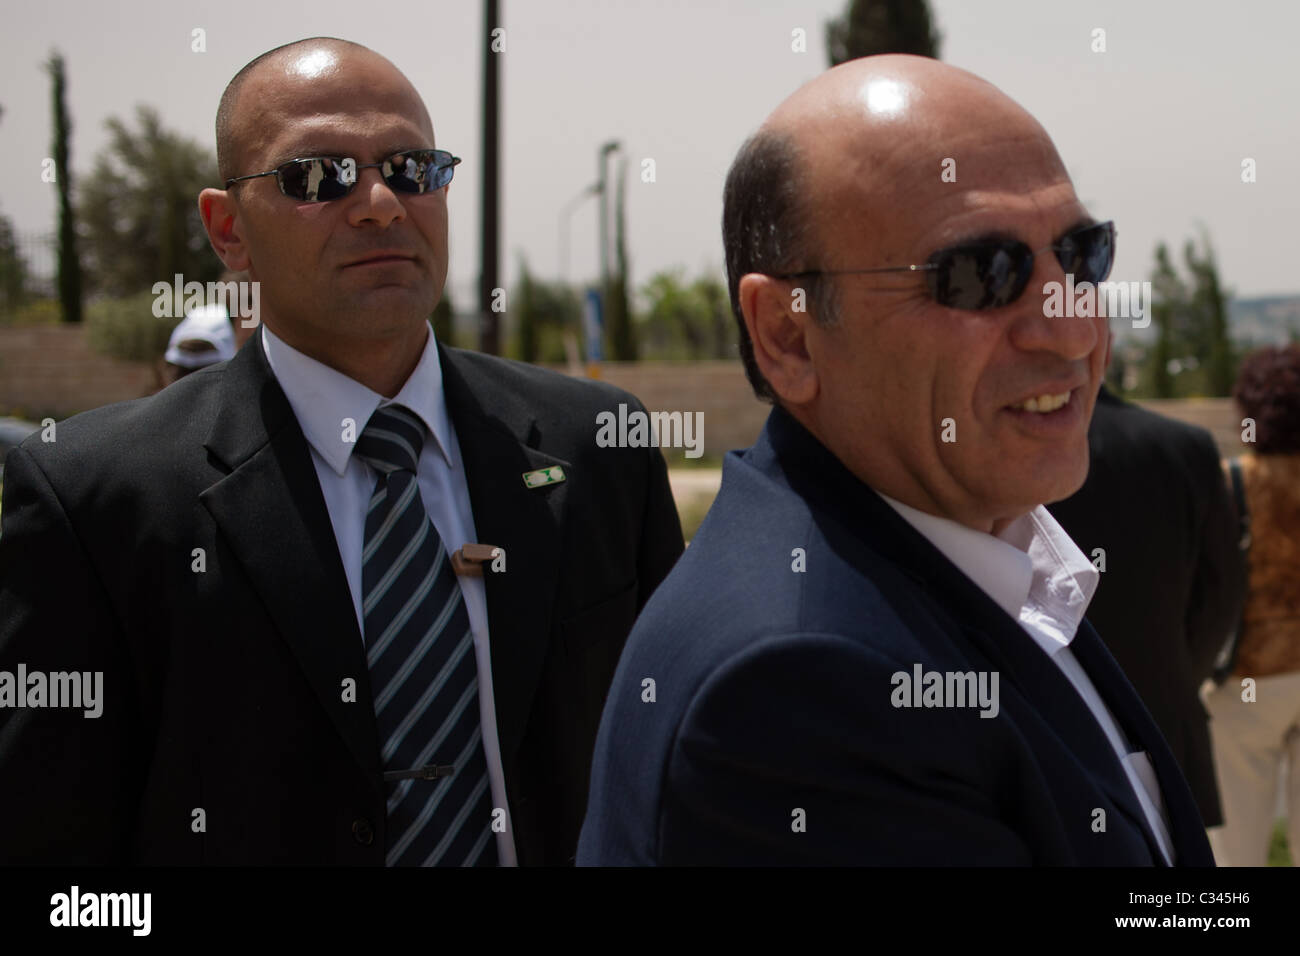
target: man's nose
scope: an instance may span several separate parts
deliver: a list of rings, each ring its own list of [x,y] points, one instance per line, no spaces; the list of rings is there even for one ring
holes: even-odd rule
[[[1095,287],[1086,297],[1086,301],[1081,300],[1078,277],[1069,282],[1054,252],[1047,250],[1037,256],[1034,271],[1023,295],[1024,304],[1010,328],[1011,342],[1019,349],[1026,351],[1048,351],[1070,360],[1081,359],[1091,354],[1104,337],[1107,320],[1097,315],[1100,310]]]
[[[405,218],[405,209],[396,193],[385,183],[378,167],[372,167],[358,171],[353,200],[349,209],[349,222],[354,225],[372,223],[383,227]]]

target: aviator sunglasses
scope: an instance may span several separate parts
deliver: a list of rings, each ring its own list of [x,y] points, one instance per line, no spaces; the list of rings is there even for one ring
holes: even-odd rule
[[[1054,252],[1065,273],[1073,276],[1076,282],[1100,283],[1107,278],[1113,265],[1116,233],[1113,220],[1074,228],[1048,247],[1036,251],[1020,240],[991,238],[961,243],[935,251],[924,264],[858,270],[810,270],[773,276],[779,279],[795,279],[808,276],[902,272],[925,272],[929,294],[939,305],[955,309],[973,311],[1002,307],[1015,301],[1022,295],[1033,272],[1036,256],[1050,249]]]
[[[385,183],[397,193],[420,194],[441,189],[452,180],[454,167],[463,161],[444,150],[432,149],[398,151],[378,163],[359,164],[352,158],[328,157],[313,157],[290,160],[271,170],[233,178],[226,181],[226,189],[242,181],[274,175],[284,196],[300,202],[323,202],[345,197],[354,189],[361,170],[378,167]]]

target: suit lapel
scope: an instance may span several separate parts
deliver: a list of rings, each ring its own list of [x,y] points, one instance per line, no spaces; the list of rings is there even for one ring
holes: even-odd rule
[[[1155,768],[1165,806],[1170,834],[1178,865],[1213,865],[1213,857],[1194,795],[1162,735],[1120,668],[1090,624],[1084,621],[1071,647],[1134,746],[1147,752]]]
[[[962,609],[961,625],[966,635],[1000,673],[1004,686],[1009,683],[1027,700],[1061,742],[1084,765],[1121,812],[1144,834],[1154,862],[1164,861],[1157,842],[1126,773],[1108,737],[1068,677],[1021,626],[953,564],[873,493],[879,504],[899,522],[898,536],[910,531],[920,540],[911,542],[918,551],[922,545],[934,553],[918,557],[927,593],[953,595],[953,607]],[[1103,687],[1086,663],[1079,661],[1104,699]],[[1069,647],[1075,652],[1080,639],[1077,635]]]
[[[379,746],[363,646],[332,527],[307,444],[286,397],[275,380],[258,341],[253,340],[230,361],[223,376],[221,409],[204,446],[231,471],[199,496],[252,583],[282,638],[289,645],[313,690],[363,771],[378,790],[380,777]],[[356,680],[356,702],[343,703],[343,680]]]
[[[503,547],[507,560],[504,574],[484,570],[497,727],[506,781],[517,779],[514,771],[549,645],[562,545],[562,517],[570,481],[530,489],[524,484],[523,473],[560,464],[572,480],[572,464],[536,449],[541,439],[533,416],[517,396],[504,394],[488,369],[480,367],[483,358],[438,344],[446,401],[464,463],[478,542]]]
[[[1010,683],[1040,715],[1067,750],[1074,754],[1116,805],[1146,837],[1154,861],[1163,860],[1129,780],[1108,738],[1070,681],[1016,621],[881,498],[858,479],[780,407],[769,422],[773,444],[793,490],[834,516],[834,522],[846,528],[851,539],[864,542],[896,565],[928,595],[944,595],[943,608],[949,619],[943,630],[960,630],[999,673],[1003,684]]]
[[[1002,614],[1011,627],[999,624],[996,629],[983,632],[968,627],[968,634],[983,645],[986,653],[995,654],[1002,650],[1002,663],[1012,682],[1046,721],[1060,740],[1089,770],[1115,805],[1145,837],[1153,862],[1162,866],[1164,857],[1126,772],[1107,736],[1074,686],[1059,668],[1018,625]],[[1110,705],[1116,695],[1105,679],[1101,679],[1080,653],[1081,645],[1087,642],[1083,633],[1086,623],[1081,623],[1079,632],[1069,646],[1100,696]]]

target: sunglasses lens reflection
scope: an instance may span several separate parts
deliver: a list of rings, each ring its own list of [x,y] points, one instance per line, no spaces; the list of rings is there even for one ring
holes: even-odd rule
[[[278,176],[282,192],[288,197],[303,202],[319,202],[342,198],[350,193],[356,182],[356,174],[346,174],[341,161],[329,158],[314,158],[294,161],[279,167]],[[419,150],[392,155],[381,164],[381,172],[386,183],[394,191],[411,194],[420,194],[441,188],[451,182],[455,160],[451,154],[441,150]]]
[[[1020,241],[1008,240],[976,243],[940,251],[931,260],[932,268],[928,274],[930,294],[938,303],[950,308],[971,311],[1003,307],[1018,299],[1027,285],[1034,269],[1034,252]],[[1114,231],[1112,223],[1102,223],[1077,230],[1064,236],[1054,247],[1064,272],[1074,275],[1076,282],[1100,283],[1109,275],[1114,256]]]
[[[1034,256],[1027,246],[1013,241],[972,245],[943,251],[933,261],[936,267],[929,272],[930,290],[935,300],[946,307],[971,311],[1002,307],[1019,297],[1032,272]]]
[[[298,160],[279,167],[279,177],[281,188],[285,195],[299,201],[314,202],[340,198],[350,191],[350,185],[344,182],[343,168],[340,163],[328,158]]]

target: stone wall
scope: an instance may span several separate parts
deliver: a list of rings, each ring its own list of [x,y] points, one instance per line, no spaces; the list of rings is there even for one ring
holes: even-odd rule
[[[47,415],[59,418],[105,404],[149,394],[155,387],[154,371],[146,364],[119,361],[95,354],[84,343],[84,329],[72,327],[0,328],[0,414],[32,419]],[[601,378],[636,395],[650,411],[703,412],[705,456],[719,459],[727,450],[752,445],[771,407],[754,398],[739,362],[699,362],[607,363],[601,367]],[[1143,402],[1157,412],[1204,426],[1211,431],[1225,456],[1241,451],[1239,417],[1229,399],[1194,399]],[[681,451],[668,451],[670,465],[680,459]]]
[[[0,414],[33,420],[48,415],[57,419],[102,405],[150,394],[157,387],[154,370],[146,363],[127,362],[108,358],[91,351],[85,343],[84,328],[69,326],[0,328]]]

